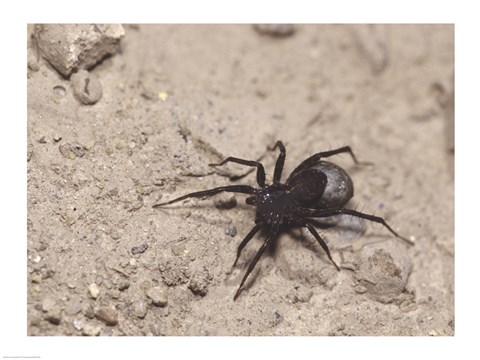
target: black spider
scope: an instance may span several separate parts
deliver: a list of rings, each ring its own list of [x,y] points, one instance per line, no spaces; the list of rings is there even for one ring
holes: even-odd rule
[[[314,228],[314,218],[324,218],[341,214],[345,214],[372,221],[383,225],[394,235],[413,245],[413,243],[393,230],[383,218],[353,210],[344,207],[353,195],[353,184],[349,176],[343,169],[332,163],[320,160],[341,153],[349,153],[356,164],[359,163],[349,146],[342,147],[334,150],[316,153],[305,160],[291,173],[285,183],[280,182],[286,155],[286,149],[281,141],[277,141],[271,150],[280,149],[280,153],[276,162],[272,185],[265,184],[265,171],[263,165],[259,162],[230,157],[217,164],[210,164],[210,166],[219,166],[229,162],[236,163],[257,168],[257,177],[258,189],[248,185],[236,185],[224,186],[202,191],[190,193],[170,201],[152,206],[158,207],[180,201],[187,198],[212,196],[222,192],[242,193],[250,195],[246,200],[247,204],[256,206],[256,224],[246,236],[238,247],[236,259],[233,266],[235,266],[243,249],[259,230],[263,230],[266,234],[266,239],[251,262],[234,296],[235,301],[239,295],[243,285],[262,255],[271,243],[275,241],[279,233],[293,227],[306,227],[316,239],[338,271],[339,267],[333,260],[327,245]]]

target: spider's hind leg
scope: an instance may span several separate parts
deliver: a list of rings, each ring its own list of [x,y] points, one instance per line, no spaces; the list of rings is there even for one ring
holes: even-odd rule
[[[399,234],[394,230],[390,226],[383,218],[373,215],[364,213],[356,210],[344,208],[338,209],[314,210],[308,217],[328,217],[336,215],[343,214],[349,215],[367,220],[381,224],[386,228],[395,236],[401,239],[410,245],[414,245],[414,242]]]

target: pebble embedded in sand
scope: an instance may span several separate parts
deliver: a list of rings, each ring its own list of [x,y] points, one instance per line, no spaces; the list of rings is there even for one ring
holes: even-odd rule
[[[71,82],[75,97],[82,103],[87,105],[91,105],[96,103],[102,96],[102,87],[100,82],[97,76],[85,70],[81,70],[71,76]]]

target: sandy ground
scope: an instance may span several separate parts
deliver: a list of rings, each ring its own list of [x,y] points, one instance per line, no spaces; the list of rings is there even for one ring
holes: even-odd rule
[[[72,94],[71,84],[42,59],[28,74],[28,335],[454,335],[454,202],[453,107],[454,29],[451,25],[419,26],[298,26],[292,35],[280,38],[259,33],[251,26],[133,26],[127,24],[119,53],[91,69],[101,82],[104,96],[94,105],[81,105]],[[234,195],[237,206],[230,196],[190,200],[157,210],[152,205],[190,192],[233,183],[228,176],[245,172],[243,167],[230,165],[216,171],[207,165],[230,155],[254,160],[261,157],[271,181],[276,154],[265,150],[280,138],[288,147],[283,180],[302,160],[313,153],[350,144],[358,158],[374,165],[357,167],[346,154],[331,159],[348,171],[355,183],[355,196],[347,206],[383,217],[400,233],[416,241],[414,246],[406,245],[380,225],[340,218],[338,226],[320,231],[342,271],[337,272],[313,238],[305,232],[280,236],[274,249],[263,256],[236,302],[232,299],[248,264],[263,241],[260,235],[248,244],[236,268],[232,267],[238,245],[254,224],[255,210],[244,203],[244,195]],[[256,184],[254,173],[234,183]]]

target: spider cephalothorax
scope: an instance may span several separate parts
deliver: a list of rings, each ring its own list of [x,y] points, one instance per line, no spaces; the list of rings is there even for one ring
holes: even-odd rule
[[[187,194],[170,201],[154,205],[156,207],[174,203],[187,198],[212,196],[222,192],[242,193],[250,195],[245,202],[256,207],[256,214],[255,225],[239,245],[234,266],[237,262],[242,250],[260,229],[266,234],[265,240],[250,264],[234,296],[235,301],[239,295],[243,285],[264,252],[276,239],[280,232],[296,227],[306,227],[318,242],[336,268],[341,270],[333,260],[327,245],[315,229],[314,224],[314,219],[330,217],[336,215],[345,214],[379,223],[386,227],[392,234],[411,244],[410,240],[401,236],[388,225],[383,218],[350,209],[343,208],[353,195],[353,184],[350,177],[343,169],[332,163],[320,160],[341,153],[349,153],[354,161],[358,164],[357,160],[349,146],[314,154],[297,166],[284,183],[280,182],[286,155],[286,149],[281,141],[277,141],[275,146],[269,150],[279,149],[280,153],[276,162],[272,185],[265,184],[265,171],[263,165],[259,162],[230,157],[217,164],[209,164],[213,166],[219,166],[228,162],[232,162],[257,168],[257,181],[259,189],[248,185],[231,185]]]

